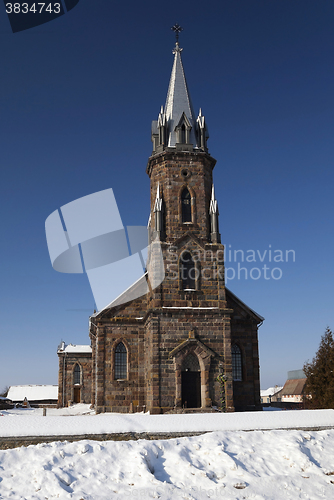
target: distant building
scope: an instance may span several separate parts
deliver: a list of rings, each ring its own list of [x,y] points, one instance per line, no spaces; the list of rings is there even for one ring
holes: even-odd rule
[[[293,371],[289,371],[287,380],[281,392],[281,399],[282,403],[298,403],[300,406],[303,402],[304,398],[304,389],[306,381],[305,373],[301,370],[295,370]]]
[[[304,391],[306,380],[303,370],[294,370],[288,372],[287,380],[283,387],[275,386],[262,391],[261,392],[261,402],[263,406],[272,406],[287,409],[301,408],[304,407],[304,403],[305,395]]]
[[[18,403],[23,404],[25,399],[29,402],[30,406],[37,407],[53,406],[57,404],[58,394],[58,385],[18,385],[16,386],[10,386],[8,391],[7,398],[12,401],[16,404]]]
[[[60,407],[75,403],[91,403],[91,399],[92,355],[92,348],[88,345],[75,345],[71,344],[67,345],[62,341],[58,347],[57,353],[59,358],[59,374],[58,385],[59,389],[58,398],[58,404]]]
[[[274,402],[280,401],[280,395],[283,388],[284,387],[280,386],[276,385],[276,386],[268,388],[268,389],[260,391],[261,401],[262,404],[270,404]]]

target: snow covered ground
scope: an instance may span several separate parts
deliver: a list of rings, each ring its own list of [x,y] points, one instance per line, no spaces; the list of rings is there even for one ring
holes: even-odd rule
[[[68,416],[59,416],[59,410],[50,411],[47,417],[38,416],[39,410],[2,412],[4,416],[0,418],[0,435],[8,435],[7,422],[13,422],[12,430],[21,428],[21,435],[44,432],[46,428],[38,429],[42,421],[48,422],[53,431],[59,427],[58,420],[63,420],[62,434],[76,422],[77,433],[82,433],[86,422],[95,422],[96,432],[110,432],[111,421],[115,432],[131,430],[173,431],[177,423],[182,431],[186,421],[188,431],[220,425],[220,430],[194,437],[149,441],[142,440],[121,442],[84,440],[72,443],[59,441],[51,443],[0,451],[0,499],[43,500],[47,499],[102,500],[131,498],[184,499],[240,499],[261,500],[330,499],[334,497],[334,430],[311,431],[295,430],[278,430],[246,432],[242,430],[227,431],[228,427],[256,428],[293,423],[298,420],[303,427],[318,425],[334,425],[334,410],[268,412],[241,414],[169,415],[153,415],[143,414],[127,415],[69,416],[73,414],[85,412],[85,408],[74,407],[66,410]]]
[[[268,412],[221,413],[150,415],[148,413],[122,414],[108,413],[96,415],[82,415],[83,412],[91,413],[88,405],[77,405],[71,408],[47,410],[47,417],[42,417],[42,409],[19,409],[0,412],[0,436],[43,436],[96,434],[130,432],[152,432],[156,433],[175,432],[193,432],[232,430],[253,430],[322,427],[334,426],[334,410],[303,410]],[[67,415],[69,417],[59,416],[59,413]]]
[[[316,432],[290,431],[256,431],[252,432],[234,431],[213,432],[196,437],[179,438],[170,440],[113,442],[82,441],[73,443],[57,442],[4,451],[0,451],[0,499],[48,499],[103,500],[131,498],[182,499],[250,499],[254,500],[305,499],[333,499],[334,483],[334,430]]]

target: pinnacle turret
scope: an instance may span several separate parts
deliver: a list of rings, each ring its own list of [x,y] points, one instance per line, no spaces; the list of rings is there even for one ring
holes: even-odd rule
[[[210,227],[211,225],[210,233],[210,238],[212,243],[220,243],[221,239],[219,231],[219,217],[218,219],[219,214],[218,205],[215,195],[214,185],[212,183],[212,192],[211,196],[209,212],[210,216]]]

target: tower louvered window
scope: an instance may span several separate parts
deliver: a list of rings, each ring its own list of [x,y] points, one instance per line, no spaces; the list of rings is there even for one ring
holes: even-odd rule
[[[127,352],[126,348],[122,342],[120,342],[117,346],[115,350],[115,359],[114,357],[115,365],[115,378],[116,380],[121,379],[126,379],[127,377]]]
[[[191,203],[191,196],[189,191],[186,187],[182,192],[181,198],[182,212],[182,223],[191,222],[192,222]]]
[[[242,379],[242,357],[241,350],[238,346],[234,344],[232,347],[232,372],[233,380],[236,381],[241,381]]]
[[[185,252],[181,255],[180,262],[180,271],[182,287],[183,290],[196,290],[196,273],[197,271],[194,260],[189,252]]]
[[[185,124],[182,124],[180,132],[180,143],[185,144],[186,144],[187,140],[186,142],[186,129]]]

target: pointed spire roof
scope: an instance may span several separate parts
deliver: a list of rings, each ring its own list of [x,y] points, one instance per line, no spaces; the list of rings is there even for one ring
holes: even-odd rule
[[[152,122],[151,137],[153,144],[153,154],[160,154],[163,150],[191,151],[198,150],[208,152],[207,145],[208,131],[205,119],[201,110],[197,118],[194,112],[181,59],[181,53],[183,49],[179,47],[178,37],[182,28],[177,24],[170,28],[176,33],[176,43],[173,51],[174,59],[165,105],[161,109],[157,119]]]
[[[181,53],[183,49],[179,47],[179,43],[177,41],[173,51],[174,55],[174,62],[171,74],[167,96],[164,111],[168,125],[169,132],[168,145],[170,147],[174,147],[176,143],[176,137],[175,128],[179,123],[184,113],[191,125],[190,142],[195,148],[197,145],[195,130],[195,115],[193,109],[184,71],[181,57]]]

